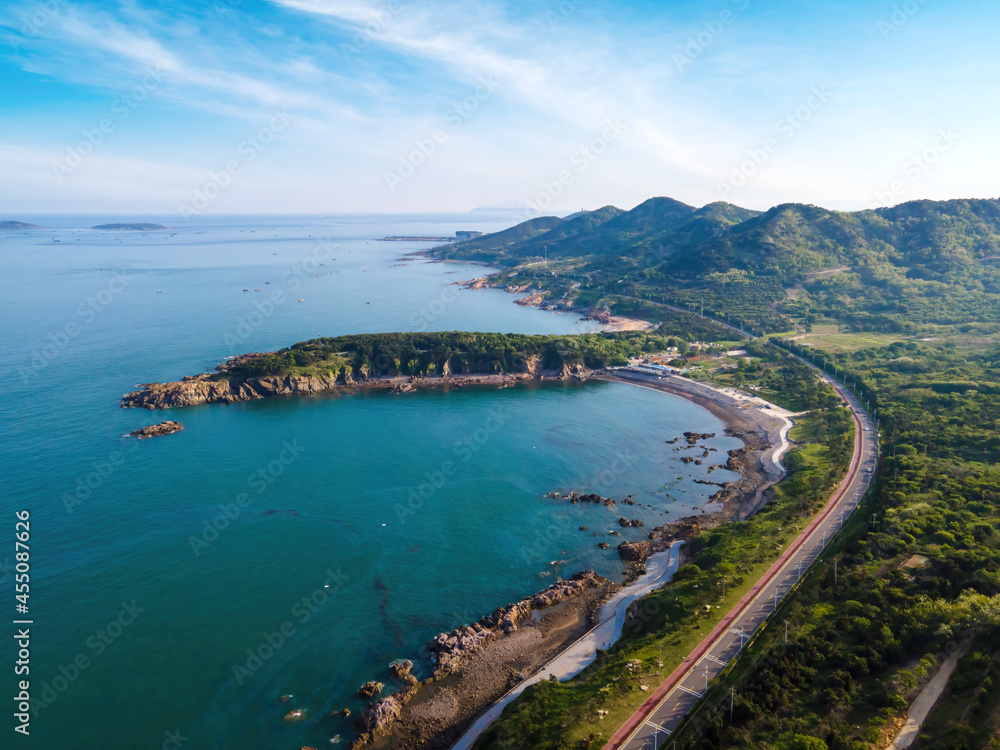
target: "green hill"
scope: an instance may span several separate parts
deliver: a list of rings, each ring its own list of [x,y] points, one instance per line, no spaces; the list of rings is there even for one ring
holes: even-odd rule
[[[799,319],[830,318],[864,331],[904,331],[922,323],[959,324],[971,321],[1000,321],[1000,200],[915,201],[884,209],[844,213],[806,204],[782,204],[762,213],[719,201],[697,209],[672,199],[652,198],[627,212],[609,206],[568,221],[551,218],[535,219],[502,232],[447,248],[447,257],[487,260],[507,269],[501,279],[506,283],[540,286],[559,293],[568,304],[587,305],[617,304],[621,311],[640,300],[663,304],[701,306],[715,314],[774,329],[789,328],[789,316]],[[532,264],[545,253],[548,259],[544,285]]]

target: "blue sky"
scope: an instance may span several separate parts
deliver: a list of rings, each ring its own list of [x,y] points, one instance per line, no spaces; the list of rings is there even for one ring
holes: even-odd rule
[[[627,209],[655,194],[699,205],[721,199],[757,209],[793,200],[847,210],[925,198],[997,196],[1000,54],[995,43],[1000,7],[977,0],[823,1],[808,3],[756,0],[619,3],[577,0],[522,2],[426,0],[209,0],[203,3],[46,2],[2,4],[0,16],[0,219],[20,212],[313,213],[458,211],[514,199],[553,213],[614,204]]]

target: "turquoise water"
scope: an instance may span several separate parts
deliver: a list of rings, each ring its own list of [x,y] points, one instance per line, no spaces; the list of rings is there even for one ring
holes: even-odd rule
[[[326,717],[331,710],[364,708],[352,695],[369,678],[389,683],[387,668],[392,659],[411,658],[424,670],[428,639],[587,566],[615,579],[623,572],[614,550],[598,550],[622,512],[653,525],[690,512],[715,489],[692,482],[708,468],[682,464],[665,441],[688,429],[720,434],[709,443],[723,452],[737,445],[712,415],[680,399],[627,385],[597,383],[269,401],[152,413],[116,408],[116,399],[139,383],[204,371],[232,353],[271,349],[310,337],[367,331],[469,329],[548,333],[594,330],[589,322],[518,306],[502,291],[461,291],[449,283],[482,274],[482,268],[396,260],[419,245],[376,242],[384,234],[449,234],[458,229],[496,229],[471,217],[355,217],[207,220],[171,234],[103,233],[77,230],[115,217],[35,217],[53,231],[3,236],[0,308],[5,325],[0,400],[5,516],[25,507],[32,512],[32,694],[43,701],[30,726],[36,741],[56,747],[159,748],[180,733],[185,748],[331,747],[329,737],[351,738],[350,720]],[[644,503],[614,511],[543,498],[548,491],[583,490]],[[172,418],[186,426],[176,435],[140,442],[121,437],[132,428]],[[272,309],[259,304],[273,287],[297,287]],[[309,718],[295,725],[281,721],[290,708],[304,708]],[[309,258],[324,258],[311,274],[298,271]],[[317,250],[319,238],[329,238],[330,258]],[[4,683],[13,691],[12,670],[4,666]],[[622,530],[622,538],[642,538],[637,530]],[[734,478],[716,470],[713,481]]]

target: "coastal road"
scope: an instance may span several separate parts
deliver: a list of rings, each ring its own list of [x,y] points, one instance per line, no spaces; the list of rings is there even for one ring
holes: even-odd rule
[[[856,398],[823,373],[822,378],[832,385],[851,411],[855,426],[854,450],[848,472],[829,501],[747,593],[613,736],[604,750],[649,750],[667,742],[671,733],[704,693],[710,680],[718,676],[741,651],[746,642],[774,611],[781,599],[793,587],[810,564],[823,557],[825,547],[841,527],[848,514],[855,508],[868,486],[877,460],[875,427]]]

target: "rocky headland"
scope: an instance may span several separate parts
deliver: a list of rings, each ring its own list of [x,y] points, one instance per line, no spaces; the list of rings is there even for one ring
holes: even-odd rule
[[[581,365],[567,365],[558,370],[543,370],[538,357],[531,357],[522,361],[518,371],[502,373],[480,372],[453,372],[446,368],[440,375],[427,377],[413,376],[369,376],[364,370],[354,371],[343,368],[336,372],[314,375],[273,375],[250,377],[232,371],[242,358],[235,358],[219,366],[217,372],[188,376],[176,382],[141,384],[141,390],[128,393],[118,402],[124,408],[165,409],[212,403],[231,403],[283,396],[315,396],[325,394],[350,393],[362,388],[401,392],[427,388],[452,388],[473,385],[505,387],[524,381],[539,380],[564,381],[589,379],[595,372]],[[242,357],[261,356],[254,354]]]

